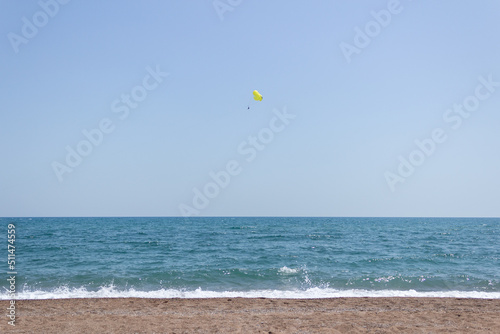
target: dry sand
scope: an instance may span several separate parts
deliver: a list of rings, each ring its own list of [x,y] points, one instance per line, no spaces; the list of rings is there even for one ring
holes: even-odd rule
[[[4,316],[0,324],[0,333],[267,333],[500,333],[500,300],[437,298],[346,298],[324,299],[258,299],[236,298],[201,299],[157,299],[117,298],[109,299],[21,300],[16,302],[16,327],[8,325],[8,318]],[[6,315],[9,301],[2,300],[0,305]]]

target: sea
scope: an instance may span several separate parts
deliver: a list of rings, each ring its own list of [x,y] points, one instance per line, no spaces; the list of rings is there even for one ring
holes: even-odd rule
[[[0,218],[2,245],[0,256],[0,299],[108,298],[113,297],[165,298],[257,297],[271,298],[400,297],[500,298],[500,218],[413,218],[223,217],[190,218],[170,217],[93,218]]]

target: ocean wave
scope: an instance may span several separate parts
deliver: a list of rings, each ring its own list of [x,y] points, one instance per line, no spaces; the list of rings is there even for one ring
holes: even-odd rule
[[[278,271],[279,273],[286,274],[294,274],[299,272],[299,269],[295,268],[296,269],[289,268],[286,266],[282,266]]]
[[[343,290],[328,288],[311,288],[303,290],[261,290],[239,291],[216,291],[204,290],[200,288],[193,290],[163,289],[151,291],[142,291],[131,288],[126,290],[121,290],[112,285],[102,287],[95,291],[89,290],[84,287],[76,288],[60,287],[50,291],[40,290],[31,290],[27,289],[16,294],[15,300],[24,300],[35,299],[39,300],[50,299],[93,298],[239,298],[266,298],[289,299],[320,299],[329,298],[390,297],[423,297],[446,298],[500,299],[500,292],[464,291],[428,291],[424,292],[413,290],[369,290],[357,289]],[[10,295],[6,293],[0,293],[0,300],[8,300],[12,299]]]

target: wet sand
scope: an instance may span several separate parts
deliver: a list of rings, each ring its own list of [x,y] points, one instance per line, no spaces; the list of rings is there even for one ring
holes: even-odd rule
[[[16,327],[8,325],[7,308],[10,302],[5,300],[0,301],[0,306],[4,311],[0,326],[0,333],[269,333],[500,333],[500,299],[408,298],[345,298],[323,299],[269,299],[259,298],[175,299],[104,298],[92,299],[16,300]]]

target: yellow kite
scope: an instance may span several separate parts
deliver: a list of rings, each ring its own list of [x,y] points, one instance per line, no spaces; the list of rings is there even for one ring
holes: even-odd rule
[[[262,101],[263,98],[261,94],[256,90],[253,91],[254,100],[258,101]]]

